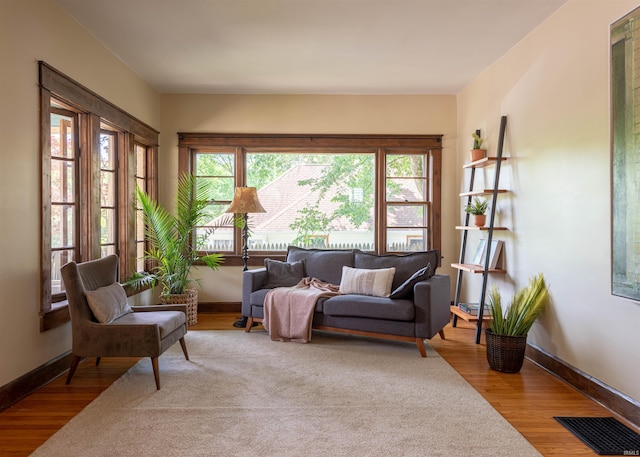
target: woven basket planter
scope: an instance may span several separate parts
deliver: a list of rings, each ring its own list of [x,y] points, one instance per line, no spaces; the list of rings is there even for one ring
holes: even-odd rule
[[[486,350],[487,360],[491,368],[497,371],[508,373],[515,373],[519,372],[523,364],[526,347],[527,335],[521,336],[515,336],[494,334],[490,329],[485,329],[486,341]]]
[[[195,289],[186,289],[184,294],[161,295],[161,302],[164,304],[187,304],[187,322],[188,326],[197,324],[198,296],[198,291]]]

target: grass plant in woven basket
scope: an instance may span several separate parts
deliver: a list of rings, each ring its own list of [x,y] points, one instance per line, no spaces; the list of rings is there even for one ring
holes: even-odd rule
[[[486,330],[487,352],[487,357],[490,367],[498,371],[513,373],[518,372],[522,366],[526,345],[527,334],[540,313],[545,309],[549,296],[548,286],[542,273],[530,278],[529,285],[517,291],[513,297],[511,304],[503,310],[501,296],[496,285],[490,290],[489,300],[492,316],[491,324]]]
[[[211,214],[209,205],[212,200],[212,190],[207,181],[197,179],[193,174],[183,173],[179,177],[176,195],[176,208],[175,216],[162,206],[141,189],[137,189],[137,197],[144,216],[145,228],[145,235],[149,243],[149,248],[142,259],[150,261],[151,271],[142,273],[135,273],[126,283],[136,289],[148,286],[154,287],[158,282],[162,287],[162,296],[168,296],[185,294],[185,290],[192,288],[194,284],[199,285],[201,281],[190,274],[193,265],[202,264],[215,270],[224,262],[224,255],[217,253],[203,253],[207,235],[217,227],[231,222],[222,217],[214,227],[210,221],[214,218]],[[206,234],[202,229],[205,225],[209,229]]]

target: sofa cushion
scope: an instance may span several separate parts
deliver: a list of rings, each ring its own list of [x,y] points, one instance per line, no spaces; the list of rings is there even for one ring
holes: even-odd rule
[[[322,281],[337,285],[339,284],[342,274],[342,266],[354,267],[354,250],[335,250],[305,249],[289,245],[287,255],[287,262],[293,262],[301,260],[305,260],[305,266],[306,276],[319,279]]]
[[[382,297],[387,297],[390,295],[391,287],[395,271],[395,267],[380,269],[359,269],[343,266],[342,269],[342,274],[339,291],[342,294],[353,294]]]
[[[411,300],[399,299],[394,300],[387,298],[348,294],[332,297],[326,300],[323,305],[323,313],[327,315],[357,317],[403,321],[412,321],[415,316],[415,306]]]
[[[430,278],[432,276],[431,271],[431,266],[430,262],[427,266],[417,271],[409,278],[397,288],[390,294],[390,298],[407,298],[412,296],[413,289],[416,283],[423,280]]]
[[[280,287],[289,287],[298,284],[305,276],[305,271],[304,260],[301,260],[291,263],[265,258],[265,266],[267,271],[266,282],[264,288],[270,289]]]
[[[416,272],[426,266],[430,263],[432,266],[429,277],[433,275],[439,263],[439,252],[436,250],[423,251],[406,254],[398,254],[378,255],[360,251],[356,251],[354,256],[355,262],[355,268],[375,269],[395,267],[396,270],[391,290],[395,290],[412,276]]]
[[[110,323],[121,316],[133,312],[128,303],[127,295],[124,289],[118,282],[94,290],[86,290],[85,295],[90,309],[98,322],[103,323]]]

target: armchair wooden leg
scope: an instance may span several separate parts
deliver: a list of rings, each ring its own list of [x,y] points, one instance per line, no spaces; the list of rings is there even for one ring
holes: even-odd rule
[[[445,338],[446,340],[444,330],[443,329],[439,331],[439,334],[441,338],[442,339],[444,340]]]
[[[100,364],[101,358],[102,357],[97,357],[96,359],[95,366],[98,366]]]
[[[74,356],[74,357],[71,364],[65,384],[70,384],[70,382],[76,370],[81,359],[81,357],[79,356]]]
[[[247,322],[245,329],[245,332],[249,333],[252,327],[253,327],[253,323],[254,321],[253,317],[248,317]]]
[[[186,360],[189,360],[189,358],[185,340],[184,341],[184,337],[183,337],[179,340]]]
[[[158,357],[151,357],[152,364],[154,375],[157,390],[160,390],[160,383],[159,370]]]

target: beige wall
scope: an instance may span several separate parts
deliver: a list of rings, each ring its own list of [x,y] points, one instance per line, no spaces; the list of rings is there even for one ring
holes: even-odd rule
[[[314,95],[162,95],[162,110],[160,168],[160,182],[169,184],[162,186],[160,198],[168,203],[176,183],[177,157],[177,132],[275,133],[398,134],[444,134],[443,145],[443,181],[442,185],[443,203],[443,228],[454,226],[457,201],[455,196],[456,106],[456,96],[338,96]],[[199,294],[200,301],[239,301],[241,297],[241,268],[226,267],[216,272],[198,269],[197,276],[205,279],[205,284]],[[449,265],[458,254],[455,250],[455,233],[445,229],[443,233],[443,265]],[[438,272],[450,273],[450,268],[445,267]]]
[[[503,184],[513,192],[508,196],[499,197],[499,221],[513,230],[505,236],[508,274],[502,278],[494,275],[491,282],[501,286],[504,300],[510,298],[514,288],[524,286],[532,274],[543,272],[550,283],[552,302],[530,334],[531,342],[602,382],[640,401],[640,303],[610,295],[610,246],[609,51],[609,25],[637,6],[637,1],[595,1],[571,0],[461,92],[458,101],[458,132],[466,141],[459,141],[458,166],[467,160],[471,132],[479,127],[495,149],[500,115],[508,115],[506,154],[511,157],[504,169]],[[465,299],[477,299],[479,280],[474,278],[465,290],[472,291]],[[458,188],[463,188],[462,172],[458,171]]]
[[[43,60],[141,120],[159,129],[160,100],[157,94],[93,38],[51,0],[1,0],[0,5],[0,59],[2,66],[0,73],[0,136],[2,143],[0,156],[0,290],[0,387],[69,350],[71,345],[70,326],[66,325],[44,333],[39,333],[40,275],[40,182],[38,61]]]

